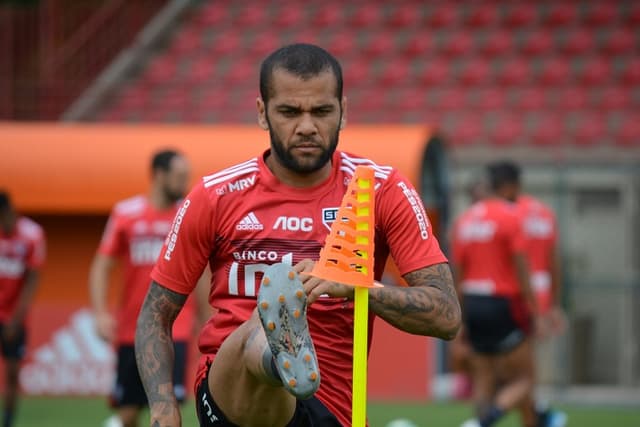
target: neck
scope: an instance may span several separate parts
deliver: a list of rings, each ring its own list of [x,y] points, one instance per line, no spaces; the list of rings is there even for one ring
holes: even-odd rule
[[[265,160],[265,163],[270,170],[279,181],[289,186],[303,188],[312,187],[322,183],[331,176],[332,162],[330,161],[319,170],[309,173],[303,174],[297,173],[286,168],[274,157],[273,153],[270,153]]]
[[[152,206],[157,209],[165,209],[170,207],[173,203],[158,186],[152,186],[152,187],[149,193],[149,200]]]

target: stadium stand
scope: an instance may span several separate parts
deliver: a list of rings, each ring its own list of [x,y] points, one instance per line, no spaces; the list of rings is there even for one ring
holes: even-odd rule
[[[417,0],[340,3],[335,0],[306,4],[290,1],[261,0],[248,3],[224,0],[198,2],[175,26],[161,47],[107,99],[89,120],[138,122],[151,120],[220,123],[253,123],[258,65],[266,54],[280,44],[301,41],[318,43],[334,53],[345,64],[345,85],[351,123],[399,122],[423,122],[429,118],[457,114],[464,118],[476,115],[478,123],[454,119],[437,124],[454,144],[576,144],[585,147],[599,142],[624,147],[640,145],[637,134],[640,106],[640,36],[636,29],[640,21],[640,8],[635,1],[533,2],[422,2]],[[458,129],[465,122],[468,129]]]

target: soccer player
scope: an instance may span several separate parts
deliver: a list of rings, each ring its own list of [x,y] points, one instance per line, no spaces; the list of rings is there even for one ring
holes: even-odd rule
[[[213,273],[210,302],[218,311],[201,332],[199,343],[203,355],[196,379],[196,404],[201,426],[346,426],[351,425],[353,318],[353,287],[321,280],[308,274],[318,256],[335,217],[356,165],[367,165],[375,170],[376,205],[375,278],[381,277],[387,256],[391,254],[409,287],[385,287],[370,290],[370,311],[405,332],[452,339],[460,325],[460,312],[450,270],[433,234],[419,195],[408,180],[392,167],[382,166],[360,156],[336,150],[340,133],[347,120],[341,67],[335,58],[320,47],[296,43],[276,50],[263,61],[260,71],[260,96],[257,100],[258,123],[270,136],[270,149],[246,161],[207,176],[190,192],[176,217],[171,233],[151,276],[153,280],[139,318],[136,339],[136,357],[150,402],[151,426],[181,426],[181,417],[171,387],[171,323],[207,262]]]
[[[561,426],[559,418],[550,416],[548,412],[538,413],[533,410],[533,395],[535,380],[532,335],[539,326],[537,302],[530,284],[528,261],[528,246],[521,215],[516,203],[520,190],[520,169],[513,162],[496,162],[488,166],[491,195],[474,203],[454,224],[453,239],[454,274],[459,292],[463,295],[463,314],[466,336],[472,347],[471,362],[477,418],[465,422],[462,427],[486,427],[494,425],[507,411],[516,408],[521,410],[523,424],[527,427]]]
[[[120,423],[126,427],[137,426],[140,411],[148,402],[135,364],[134,343],[136,321],[149,285],[149,276],[171,226],[173,219],[186,192],[189,181],[189,163],[184,156],[174,150],[165,150],[156,153],[152,158],[151,167],[152,181],[148,195],[138,195],[117,203],[110,216],[90,270],[89,282],[91,301],[95,315],[97,333],[103,339],[116,345],[117,357],[116,381],[110,398],[112,406],[117,409],[116,425]],[[194,329],[195,303],[191,299],[175,322],[173,329],[175,344],[174,386],[178,402],[185,398],[184,378],[188,343]],[[116,319],[112,315],[108,306],[108,289],[111,272],[118,261],[122,262],[124,279]]]
[[[31,219],[18,215],[11,202],[9,194],[0,190],[0,345],[5,364],[5,378],[6,378],[2,427],[10,427],[13,423],[18,396],[18,383],[20,363],[25,353],[27,331],[26,327],[27,315],[39,281],[39,272],[45,260],[45,236],[42,228]]]

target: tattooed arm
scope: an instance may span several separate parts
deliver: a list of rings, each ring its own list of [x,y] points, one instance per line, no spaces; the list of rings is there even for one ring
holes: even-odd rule
[[[152,282],[138,318],[135,341],[136,360],[142,382],[148,398],[151,418],[150,425],[154,427],[181,427],[181,418],[178,405],[173,390],[173,380],[172,376],[174,360],[174,352],[172,336],[172,325],[186,300],[187,296],[172,291],[153,281]]]
[[[404,277],[410,287],[396,287],[388,286],[381,288],[370,289],[370,307],[372,311],[394,326],[404,331],[414,334],[427,335],[449,340],[455,337],[461,323],[461,312],[459,302],[454,287],[453,280],[449,266],[445,262],[427,267],[408,273]]]

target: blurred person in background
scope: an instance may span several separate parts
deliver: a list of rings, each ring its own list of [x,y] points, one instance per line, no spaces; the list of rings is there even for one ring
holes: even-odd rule
[[[473,395],[476,407],[476,418],[463,423],[463,427],[485,427],[494,425],[508,410],[519,409],[524,427],[561,427],[567,422],[564,414],[552,410],[537,411],[533,404],[535,377],[533,337],[541,324],[537,299],[530,284],[530,275],[528,266],[529,248],[520,209],[516,203],[520,194],[520,169],[514,162],[504,161],[488,165],[488,177],[491,193],[471,206],[456,222],[453,233],[454,274],[459,291],[463,298],[464,338],[471,344],[470,361],[473,383]]]
[[[105,423],[108,427],[121,425],[128,427],[137,426],[140,412],[148,403],[135,361],[134,344],[136,321],[149,285],[150,273],[158,257],[189,184],[190,168],[188,161],[183,155],[173,150],[163,150],[154,154],[151,163],[152,181],[148,195],[137,195],[117,203],[110,214],[102,239],[90,269],[89,284],[91,302],[95,316],[97,334],[105,341],[115,344],[117,355],[116,381],[110,397],[111,404],[118,412]],[[173,328],[173,334],[175,341],[174,390],[179,403],[185,400],[185,378],[188,343],[198,328],[196,314],[209,312],[206,295],[199,294],[197,298],[202,304],[191,298],[177,318]],[[124,280],[117,316],[113,316],[108,306],[108,288],[112,271],[118,261],[122,263]],[[207,291],[205,283],[198,288]],[[207,282],[204,276],[202,282]]]
[[[45,237],[42,227],[30,219],[17,214],[11,202],[9,194],[0,190],[0,345],[5,364],[5,382],[4,409],[2,427],[8,427],[13,425],[18,396],[18,383],[20,364],[25,354],[27,330],[27,314],[33,300],[40,276],[39,272],[45,260],[46,253],[45,244]]]

